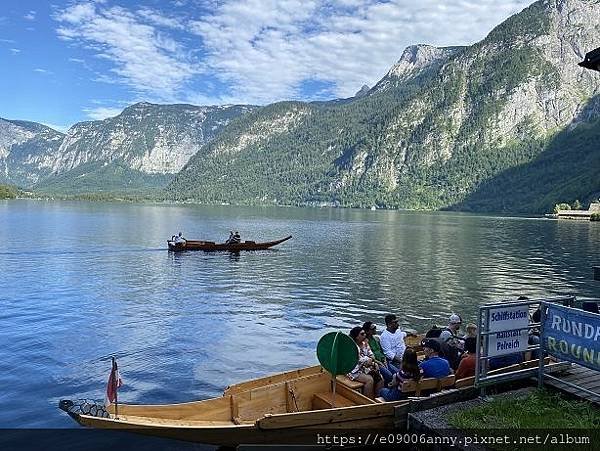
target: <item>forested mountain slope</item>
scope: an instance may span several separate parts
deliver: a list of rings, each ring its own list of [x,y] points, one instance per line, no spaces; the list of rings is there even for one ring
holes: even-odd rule
[[[268,106],[248,114],[228,126],[221,135],[195,155],[166,189],[171,199],[205,202],[304,204],[324,203],[351,206],[378,206],[409,208],[444,208],[461,205],[467,208],[538,210],[548,204],[537,197],[502,203],[489,197],[503,194],[492,188],[497,177],[516,167],[526,172],[528,165],[546,161],[544,170],[555,171],[555,164],[565,165],[543,155],[554,155],[557,147],[569,144],[560,133],[565,129],[575,130],[598,117],[597,105],[588,101],[600,91],[600,76],[576,66],[585,53],[600,42],[600,3],[596,0],[549,0],[537,2],[498,26],[482,41],[472,46],[438,49],[428,46],[410,46],[400,60],[369,93],[349,102],[314,103],[284,102]],[[584,153],[597,151],[591,140],[577,141],[579,150],[561,149],[573,163]],[[596,188],[573,188],[581,199]],[[563,180],[562,184],[579,183],[575,178]],[[555,191],[551,184],[544,195]],[[567,191],[557,190],[556,195],[565,195]]]

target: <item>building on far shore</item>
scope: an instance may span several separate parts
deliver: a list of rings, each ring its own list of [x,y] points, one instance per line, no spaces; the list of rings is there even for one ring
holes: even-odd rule
[[[600,201],[595,202],[591,202],[590,206],[588,210],[560,210],[552,216],[561,219],[575,219],[590,220],[593,213],[600,214]]]

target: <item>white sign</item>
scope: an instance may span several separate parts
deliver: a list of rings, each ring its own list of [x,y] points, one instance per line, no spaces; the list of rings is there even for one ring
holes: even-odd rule
[[[518,306],[516,307],[501,307],[489,310],[489,332],[495,332],[488,336],[488,356],[495,356],[519,352],[524,352],[528,346],[528,330],[515,330],[529,325],[528,306]]]

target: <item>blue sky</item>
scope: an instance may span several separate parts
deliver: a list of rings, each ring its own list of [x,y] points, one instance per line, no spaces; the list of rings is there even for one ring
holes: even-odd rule
[[[382,1],[360,0],[147,0],[127,1],[111,0],[81,1],[3,0],[0,12],[0,117],[36,121],[63,130],[78,121],[104,118],[118,114],[127,105],[140,101],[159,103],[190,103],[198,105],[231,104],[265,104],[281,100],[320,100],[352,96],[363,84],[374,85],[400,57],[406,46],[420,43],[442,46],[471,44],[483,38],[494,26],[532,2],[528,0],[396,0]]]

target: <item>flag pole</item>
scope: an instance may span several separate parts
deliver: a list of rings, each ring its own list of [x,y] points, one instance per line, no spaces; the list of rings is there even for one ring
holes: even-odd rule
[[[116,361],[113,355],[112,360],[113,373],[115,376],[113,381],[115,392],[115,419],[118,419],[118,369]]]

